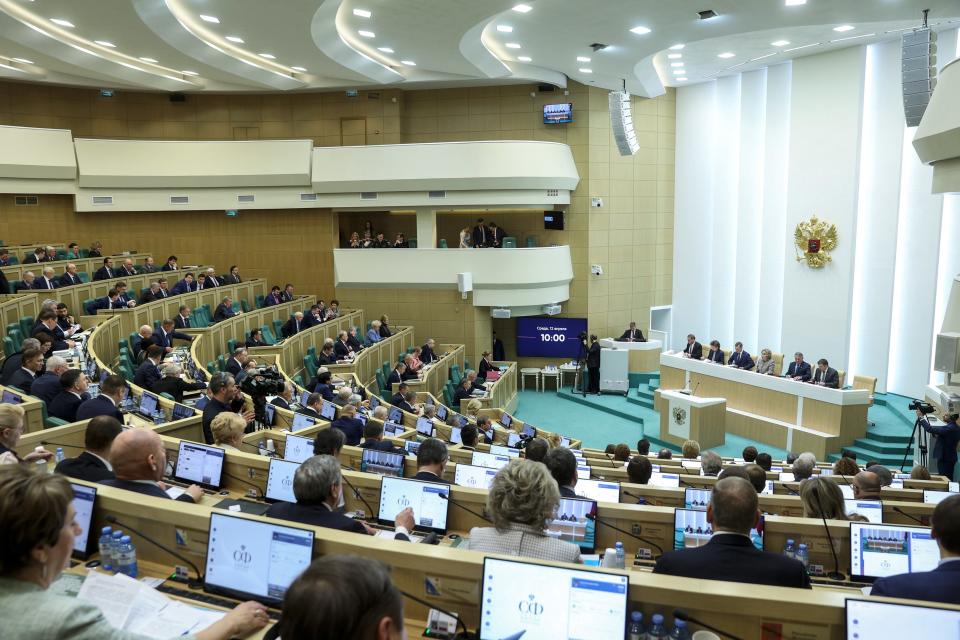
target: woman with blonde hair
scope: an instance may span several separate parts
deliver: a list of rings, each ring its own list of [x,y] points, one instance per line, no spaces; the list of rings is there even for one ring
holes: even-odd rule
[[[464,227],[459,233],[459,248],[471,248],[471,243],[472,233],[470,227]]]
[[[381,338],[386,338],[391,336],[392,332],[389,326],[388,321],[388,316],[385,314],[380,317],[380,321],[379,332]]]
[[[351,233],[349,240],[348,248],[361,248],[360,237],[358,232],[355,231]]]
[[[849,520],[846,514],[843,495],[837,483],[824,478],[814,477],[803,481],[800,486],[800,496],[805,518],[822,518],[840,520]]]
[[[482,407],[482,403],[477,399],[474,398],[469,401],[464,412],[464,414],[468,417],[476,418],[478,414]]]
[[[222,412],[215,417],[211,423],[210,427],[214,438],[214,445],[230,451],[239,451],[243,441],[243,437],[246,424],[245,420],[238,414],[231,412]]]
[[[380,341],[382,337],[381,330],[382,322],[374,319],[370,324],[370,328],[366,335],[366,339],[369,344],[374,344]]]
[[[682,446],[682,458],[687,459],[697,459],[700,455],[700,446],[698,442],[693,440],[686,440]]]
[[[21,406],[12,404],[0,404],[0,465],[6,464],[31,463],[52,458],[53,454],[41,447],[27,454],[22,458],[16,453],[15,449],[24,430],[24,410]]]
[[[776,375],[776,363],[772,357],[772,353],[770,349],[764,348],[761,352],[761,356],[756,365],[756,372],[763,375]]]

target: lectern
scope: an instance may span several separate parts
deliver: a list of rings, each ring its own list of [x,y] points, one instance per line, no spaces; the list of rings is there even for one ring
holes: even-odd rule
[[[660,439],[681,446],[685,440],[696,440],[700,445],[702,451],[725,444],[726,399],[699,397],[672,390],[659,390],[660,401],[658,409],[661,417],[660,432]]]

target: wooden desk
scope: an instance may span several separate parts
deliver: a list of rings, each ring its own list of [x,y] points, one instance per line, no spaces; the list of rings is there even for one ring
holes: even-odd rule
[[[688,395],[668,390],[663,391],[657,390],[656,395],[657,407],[660,414],[660,439],[681,447],[685,441],[692,439],[698,442],[703,450],[721,446],[725,441],[725,433],[726,401],[722,398],[710,398]]]
[[[623,342],[610,338],[603,338],[599,340],[601,348],[611,348],[628,351],[628,372],[648,372],[657,370],[663,343],[659,340],[649,340],[645,342]]]

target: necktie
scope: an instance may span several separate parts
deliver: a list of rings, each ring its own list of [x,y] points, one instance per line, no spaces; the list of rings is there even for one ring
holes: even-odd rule
[[[112,274],[112,272],[108,267],[107,270],[108,277],[113,277]]]

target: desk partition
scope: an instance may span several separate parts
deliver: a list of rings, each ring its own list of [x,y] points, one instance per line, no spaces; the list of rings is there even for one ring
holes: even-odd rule
[[[493,362],[494,366],[507,366],[506,370],[502,371],[500,378],[487,387],[488,391],[486,396],[478,398],[482,409],[488,409],[499,408],[511,413],[515,410],[518,402],[517,394],[518,374],[517,362]],[[471,400],[460,400],[459,412],[463,413]]]
[[[277,362],[283,372],[291,379],[303,370],[303,359],[310,347],[315,347],[318,355],[326,338],[336,339],[340,330],[348,330],[352,326],[362,326],[363,310],[346,311],[342,309],[338,318],[307,328],[275,345],[251,348],[248,352],[256,359],[266,357]]]
[[[397,361],[400,354],[405,353],[407,349],[413,346],[414,334],[414,327],[396,327],[392,335],[366,348],[357,355],[352,363],[332,365],[327,367],[333,375],[355,375],[363,385],[371,384],[375,379],[375,371],[385,362],[389,363],[392,368]]]

